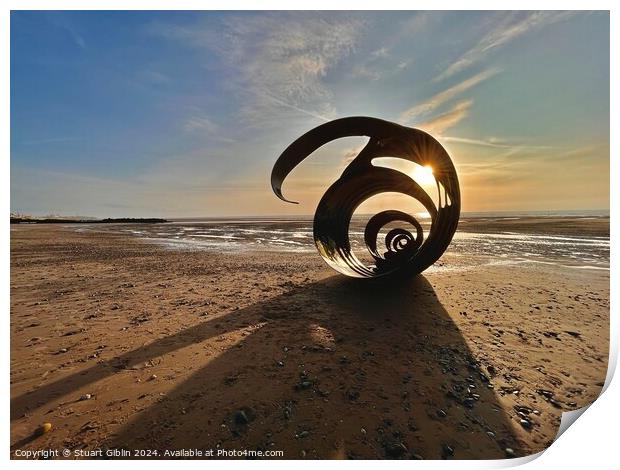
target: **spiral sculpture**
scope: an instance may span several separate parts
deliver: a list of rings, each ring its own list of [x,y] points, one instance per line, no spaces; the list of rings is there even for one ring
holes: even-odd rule
[[[316,127],[296,140],[280,155],[272,170],[271,183],[274,192],[282,201],[295,203],[284,198],[281,188],[286,176],[309,155],[324,144],[339,138],[351,136],[369,136],[368,143],[346,168],[340,177],[325,193],[319,203],[314,218],[314,239],[317,249],[328,265],[343,274],[354,277],[373,278],[390,275],[415,275],[426,269],[440,258],[450,243],[458,225],[460,210],[460,188],[455,168],[448,154],[438,141],[424,131],[369,117],[349,117],[332,121]],[[364,233],[365,243],[376,264],[366,266],[353,254],[349,237],[349,226],[354,212],[358,206],[371,197],[384,192],[398,192],[414,198],[424,206],[431,218],[431,225],[426,240],[421,224],[412,215],[396,210],[386,210],[375,215],[368,221]],[[401,171],[373,165],[372,160],[381,157],[401,158],[432,169],[438,192],[438,206],[418,183]],[[385,237],[385,252],[379,248],[377,239],[382,228],[393,222],[403,223],[413,228],[396,228],[389,230]]]

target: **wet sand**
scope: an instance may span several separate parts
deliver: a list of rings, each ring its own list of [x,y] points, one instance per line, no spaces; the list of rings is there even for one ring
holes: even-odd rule
[[[11,449],[96,449],[148,449],[161,459],[166,449],[282,450],[285,458],[500,458],[532,454],[549,446],[556,434],[562,413],[591,403],[600,392],[606,375],[609,335],[609,271],[569,269],[544,264],[492,265],[459,270],[460,257],[447,253],[442,260],[443,268],[407,281],[374,283],[346,279],[330,270],[315,253],[246,253],[219,255],[211,252],[171,250],[115,233],[77,232],[73,228],[40,225],[11,227]],[[52,423],[52,430],[36,438],[33,433],[44,422]]]

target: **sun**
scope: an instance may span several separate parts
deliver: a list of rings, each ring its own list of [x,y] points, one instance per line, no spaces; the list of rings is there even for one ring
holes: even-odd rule
[[[433,168],[429,165],[424,166],[416,165],[411,175],[412,178],[421,185],[428,185],[435,184],[435,179],[433,173]]]

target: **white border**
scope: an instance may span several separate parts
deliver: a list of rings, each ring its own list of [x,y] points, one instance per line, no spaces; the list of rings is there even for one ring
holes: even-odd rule
[[[10,10],[47,9],[70,10],[137,10],[141,9],[164,10],[194,10],[217,9],[223,10],[268,9],[346,10],[411,9],[446,10],[479,9],[528,9],[587,10],[594,9],[611,11],[611,83],[619,83],[618,64],[618,50],[619,38],[616,2],[592,0],[588,2],[536,0],[496,2],[490,1],[470,1],[465,4],[456,1],[412,2],[386,0],[372,2],[367,0],[317,0],[292,4],[279,0],[250,1],[237,0],[215,1],[183,0],[168,1],[162,0],[94,0],[88,1],[80,0],[6,0],[0,14],[0,42],[2,91],[0,95],[2,147],[4,151],[2,161],[2,206],[4,215],[2,237],[4,249],[2,253],[2,280],[4,288],[1,300],[5,316],[1,328],[4,341],[4,359],[0,366],[3,379],[1,389],[5,404],[0,439],[5,445],[5,460],[9,460],[9,404],[10,400],[9,373],[10,341],[9,329],[10,293],[9,224],[6,216],[10,211],[10,102],[9,65],[10,43]],[[611,338],[609,367],[605,393],[583,413],[576,425],[570,427],[551,447],[534,459],[529,458],[501,461],[383,461],[379,463],[372,461],[343,462],[342,465],[358,469],[370,466],[387,465],[404,468],[413,465],[429,468],[498,468],[529,462],[529,468],[545,468],[551,465],[563,468],[605,468],[617,461],[615,427],[617,423],[620,388],[617,380],[610,382],[617,364],[619,330],[617,318],[617,293],[611,289]],[[611,184],[611,271],[612,287],[617,279],[616,270],[618,255],[615,245],[618,229],[616,209],[620,194],[617,184],[620,166],[617,158],[611,158],[610,166]],[[295,466],[303,469],[316,465],[314,461],[203,461],[183,461],[182,465],[197,467],[233,467],[245,465],[262,468]],[[611,140],[610,155],[618,155],[618,127],[617,114],[618,94],[611,88]],[[106,461],[93,461],[81,462],[53,461],[39,464],[59,468],[85,464],[101,468],[111,465]],[[164,461],[149,461],[148,465],[157,468],[167,468],[172,462]],[[29,461],[10,461],[11,466],[20,467],[32,465]],[[129,462],[115,461],[113,466],[130,466]],[[326,466],[341,465],[325,461]]]

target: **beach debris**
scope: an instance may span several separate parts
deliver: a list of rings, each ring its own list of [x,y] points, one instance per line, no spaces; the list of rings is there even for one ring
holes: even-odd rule
[[[152,381],[157,379],[159,377],[155,374],[153,374],[149,377],[149,381],[150,380]]]
[[[290,420],[292,416],[292,404],[290,401],[286,401],[284,406],[283,413],[284,417],[286,420]]]
[[[243,410],[237,410],[234,414],[234,420],[236,424],[240,424],[242,425],[247,424],[249,423],[249,419],[245,411]]]
[[[562,408],[562,404],[556,399],[554,397],[554,393],[551,391],[544,389],[537,389],[536,391],[539,395],[543,396],[546,400],[548,402],[553,406],[560,409]]]
[[[534,411],[530,408],[526,406],[520,405],[516,405],[512,408],[519,414],[520,413],[526,415],[528,415]]]
[[[473,408],[475,403],[475,399],[472,397],[468,397],[470,398],[466,398],[463,400],[463,404],[465,407],[470,409]]]
[[[293,387],[297,390],[305,390],[309,389],[314,385],[314,381],[310,379],[306,371],[301,371],[299,375],[299,382]]]
[[[51,431],[52,429],[52,424],[48,422],[45,422],[35,430],[34,435],[36,436],[40,436]]]
[[[553,398],[554,394],[553,392],[548,390],[542,389],[536,389],[537,393],[548,399],[551,398]]]
[[[130,319],[130,324],[133,326],[137,326],[150,320],[151,318],[151,314],[147,312],[142,313],[135,316]]]
[[[548,401],[550,404],[556,408],[560,409],[562,408],[562,404],[557,400],[553,398],[548,399]]]
[[[454,455],[454,451],[453,447],[445,443],[443,443],[441,449],[441,453],[442,459],[446,459]]]
[[[559,341],[561,341],[561,338],[559,338],[559,333],[551,331],[545,331],[547,332],[543,332],[543,335],[548,338],[553,338]]]
[[[445,418],[447,415],[447,413],[442,409],[440,409],[436,411],[436,413],[437,417],[441,418]]]
[[[256,417],[256,413],[254,409],[248,406],[243,406],[245,407],[240,408],[234,412],[232,416],[233,420],[233,423],[239,426],[243,427],[253,421]]]
[[[82,401],[90,400],[92,397],[93,396],[89,393],[82,395],[79,400]]]
[[[399,458],[409,451],[403,442],[398,441],[394,441],[396,442],[391,442],[384,444],[384,447],[386,455],[391,458]]]
[[[72,336],[83,332],[86,331],[84,328],[79,328],[81,329],[71,330],[69,331],[64,333],[62,336]]]
[[[312,382],[308,380],[303,380],[305,381],[301,381],[298,385],[297,383],[297,389],[302,390],[308,389],[312,387]]]

